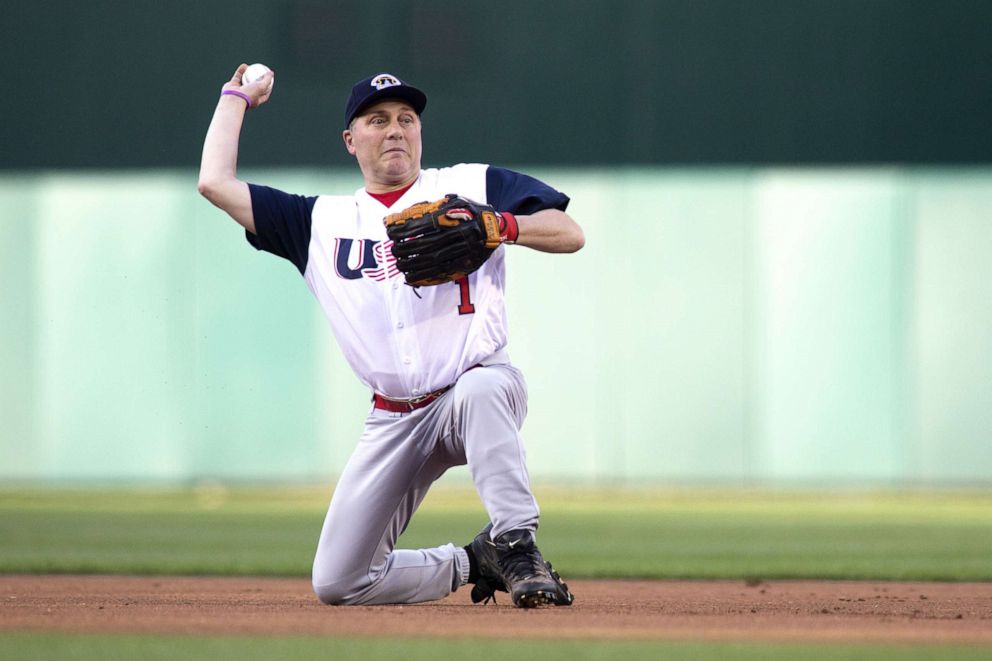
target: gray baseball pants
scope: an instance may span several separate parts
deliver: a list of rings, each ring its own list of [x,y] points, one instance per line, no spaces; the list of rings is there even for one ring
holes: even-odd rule
[[[313,588],[318,598],[326,604],[415,603],[443,598],[468,581],[469,563],[464,548],[451,544],[420,550],[397,550],[393,547],[432,484],[450,467],[467,464],[479,496],[493,524],[493,537],[513,529],[536,530],[540,513],[530,487],[520,429],[527,413],[527,391],[522,373],[509,364],[495,364],[466,371],[449,391],[426,407],[407,413],[394,413],[373,409],[365,423],[364,431],[337,484],[322,529],[313,566]]]

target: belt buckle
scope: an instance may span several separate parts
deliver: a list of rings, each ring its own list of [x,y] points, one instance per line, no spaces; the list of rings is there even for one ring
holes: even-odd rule
[[[449,390],[451,387],[450,385],[409,400],[409,404],[412,411],[418,405],[424,403],[429,403],[438,398]]]
[[[408,407],[410,411],[416,410],[419,404],[432,399],[439,395],[441,391],[432,391],[421,396],[409,399],[404,402]]]

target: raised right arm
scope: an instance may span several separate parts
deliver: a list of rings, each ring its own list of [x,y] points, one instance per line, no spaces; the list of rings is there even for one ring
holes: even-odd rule
[[[229,90],[238,92],[251,99],[251,109],[256,108],[266,102],[271,94],[274,83],[274,74],[270,71],[254,83],[242,84],[242,75],[247,68],[247,64],[241,64],[228,82],[224,85],[204,141],[198,185],[198,191],[213,204],[226,212],[249,232],[256,233],[248,184],[237,178],[237,162],[240,134],[248,103],[238,95],[222,93]]]

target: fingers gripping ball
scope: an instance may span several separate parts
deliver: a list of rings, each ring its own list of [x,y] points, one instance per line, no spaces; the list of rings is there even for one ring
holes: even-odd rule
[[[398,213],[388,215],[384,220],[389,238],[393,241],[392,249],[398,269],[404,273],[407,284],[415,287],[436,285],[456,280],[477,270],[504,240],[500,229],[505,226],[505,218],[490,206],[479,204],[450,193],[441,200],[416,204]]]

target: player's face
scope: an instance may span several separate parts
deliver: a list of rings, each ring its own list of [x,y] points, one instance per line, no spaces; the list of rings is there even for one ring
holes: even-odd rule
[[[414,180],[419,174],[422,148],[420,119],[412,107],[403,101],[383,101],[371,106],[355,119],[349,129],[344,131],[343,136],[347,151],[355,156],[366,181],[366,187],[372,192],[381,192],[403,186]]]

